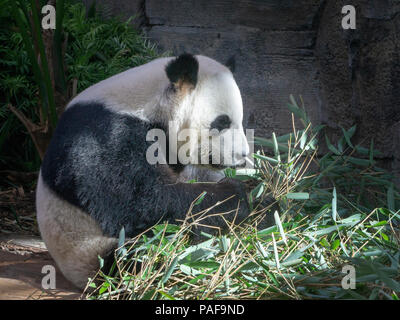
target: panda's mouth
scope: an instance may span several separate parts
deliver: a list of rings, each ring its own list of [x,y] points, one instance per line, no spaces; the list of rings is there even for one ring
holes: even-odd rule
[[[210,166],[215,169],[220,170],[222,170],[228,168],[236,169],[237,168],[244,168],[246,165],[246,161],[247,160],[243,159],[239,161],[235,164],[230,165],[222,164],[213,164],[211,160],[212,160],[210,157]]]

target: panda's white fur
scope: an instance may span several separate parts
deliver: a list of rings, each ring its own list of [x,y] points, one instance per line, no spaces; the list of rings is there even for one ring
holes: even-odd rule
[[[229,69],[212,59],[202,56],[196,56],[199,65],[196,85],[194,89],[186,89],[179,97],[175,97],[171,107],[171,97],[166,96],[166,89],[170,84],[164,68],[176,57],[161,58],[111,77],[92,86],[82,92],[69,103],[66,110],[80,104],[99,102],[114,113],[128,115],[146,122],[163,122],[174,121],[178,131],[187,127],[199,130],[208,128],[210,124],[218,115],[225,114],[229,116],[232,122],[230,129],[239,129],[241,133],[239,142],[240,148],[235,151],[233,163],[223,163],[227,165],[242,164],[249,149],[242,127],[243,109],[240,92]],[[117,241],[116,237],[105,234],[96,219],[77,206],[69,203],[47,185],[40,172],[36,197],[38,222],[41,234],[50,253],[65,276],[78,287],[82,288],[98,268],[98,255],[103,256],[115,248]],[[187,165],[176,178],[177,183],[195,179],[202,181],[218,181],[224,176],[221,172],[194,165]],[[223,155],[219,149],[212,152],[219,152]]]
[[[182,100],[179,107],[172,110],[167,107],[170,101],[165,101],[165,89],[168,85],[169,81],[164,70],[167,63],[171,61],[174,57],[160,58],[141,66],[133,68],[102,81],[86,89],[72,100],[67,107],[80,102],[91,101],[95,99],[104,103],[110,109],[119,113],[125,113],[139,118],[145,121],[172,121],[178,125],[177,131],[189,127],[195,130],[208,129],[208,125],[220,114],[227,114],[232,120],[231,129],[237,129],[239,134],[237,143],[238,147],[233,157],[233,163],[229,162],[225,165],[238,165],[244,162],[243,154],[249,154],[249,148],[242,125],[243,115],[243,105],[239,89],[230,70],[225,66],[210,58],[200,55],[196,57],[199,62],[198,82],[195,89]],[[192,174],[191,179],[196,178],[196,167],[191,167]],[[213,172],[209,177],[223,177],[222,172],[218,175]],[[230,129],[224,133],[228,136],[232,134]],[[223,161],[223,150],[218,150]],[[160,109],[166,109],[167,113],[160,113]]]
[[[36,197],[37,219],[42,238],[51,255],[64,275],[79,288],[84,288],[87,283],[88,278],[93,276],[96,269],[98,269],[99,263],[98,256],[110,251],[117,245],[118,239],[105,236],[96,221],[87,214],[75,206],[63,200],[47,187],[40,174],[39,176]]]

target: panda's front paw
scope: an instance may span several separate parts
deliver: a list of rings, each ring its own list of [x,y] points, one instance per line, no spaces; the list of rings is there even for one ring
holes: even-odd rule
[[[243,198],[247,198],[246,193],[246,188],[244,184],[244,183],[239,180],[231,178],[224,178],[218,182],[218,184],[221,188],[232,191],[233,189],[234,194],[238,195],[241,199]]]
[[[254,211],[267,214],[268,215],[273,215],[275,211],[280,211],[280,208],[278,200],[271,196],[267,195],[264,196],[256,200],[253,200],[252,206],[253,210]]]
[[[218,185],[219,184],[231,185],[237,188],[245,189],[244,188],[244,183],[239,180],[231,178],[226,177],[218,181]]]
[[[279,211],[279,204],[277,200],[271,196],[264,196],[259,203],[259,204],[262,209],[266,209],[268,211],[273,211],[273,212],[277,210]]]
[[[279,213],[280,209],[279,204],[277,200],[271,196],[264,196],[259,200],[253,202],[253,212],[257,214],[257,229],[259,230],[267,228],[275,224],[274,214],[277,210]]]

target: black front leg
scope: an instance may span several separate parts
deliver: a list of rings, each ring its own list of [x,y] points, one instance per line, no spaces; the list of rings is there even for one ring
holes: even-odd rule
[[[215,234],[217,230],[223,231],[228,229],[227,222],[230,223],[238,224],[247,218],[250,212],[245,190],[243,183],[234,179],[226,178],[217,183],[195,183],[191,184],[185,183],[179,183],[166,186],[165,192],[169,193],[168,214],[168,221],[172,223],[177,223],[176,220],[184,220],[194,200],[203,193],[206,192],[201,201],[193,206],[191,214],[195,214],[194,220],[200,215],[195,215],[204,210],[211,208],[208,212],[204,214],[205,218],[201,220],[200,224],[220,228],[208,228],[204,226],[195,226],[193,231],[197,236],[202,231]],[[223,214],[222,216],[217,214]]]

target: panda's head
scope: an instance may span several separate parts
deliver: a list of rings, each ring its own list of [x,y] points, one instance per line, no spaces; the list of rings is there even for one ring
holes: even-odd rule
[[[218,168],[244,165],[245,159],[249,153],[249,146],[243,128],[243,105],[239,89],[229,69],[212,59],[202,56],[193,56],[189,54],[184,54],[168,62],[165,71],[170,83],[164,95],[164,102],[169,110],[169,120],[173,120],[174,129],[178,134],[178,157],[181,163],[188,164],[204,164],[207,157],[212,166]],[[182,154],[187,160],[182,161]]]

